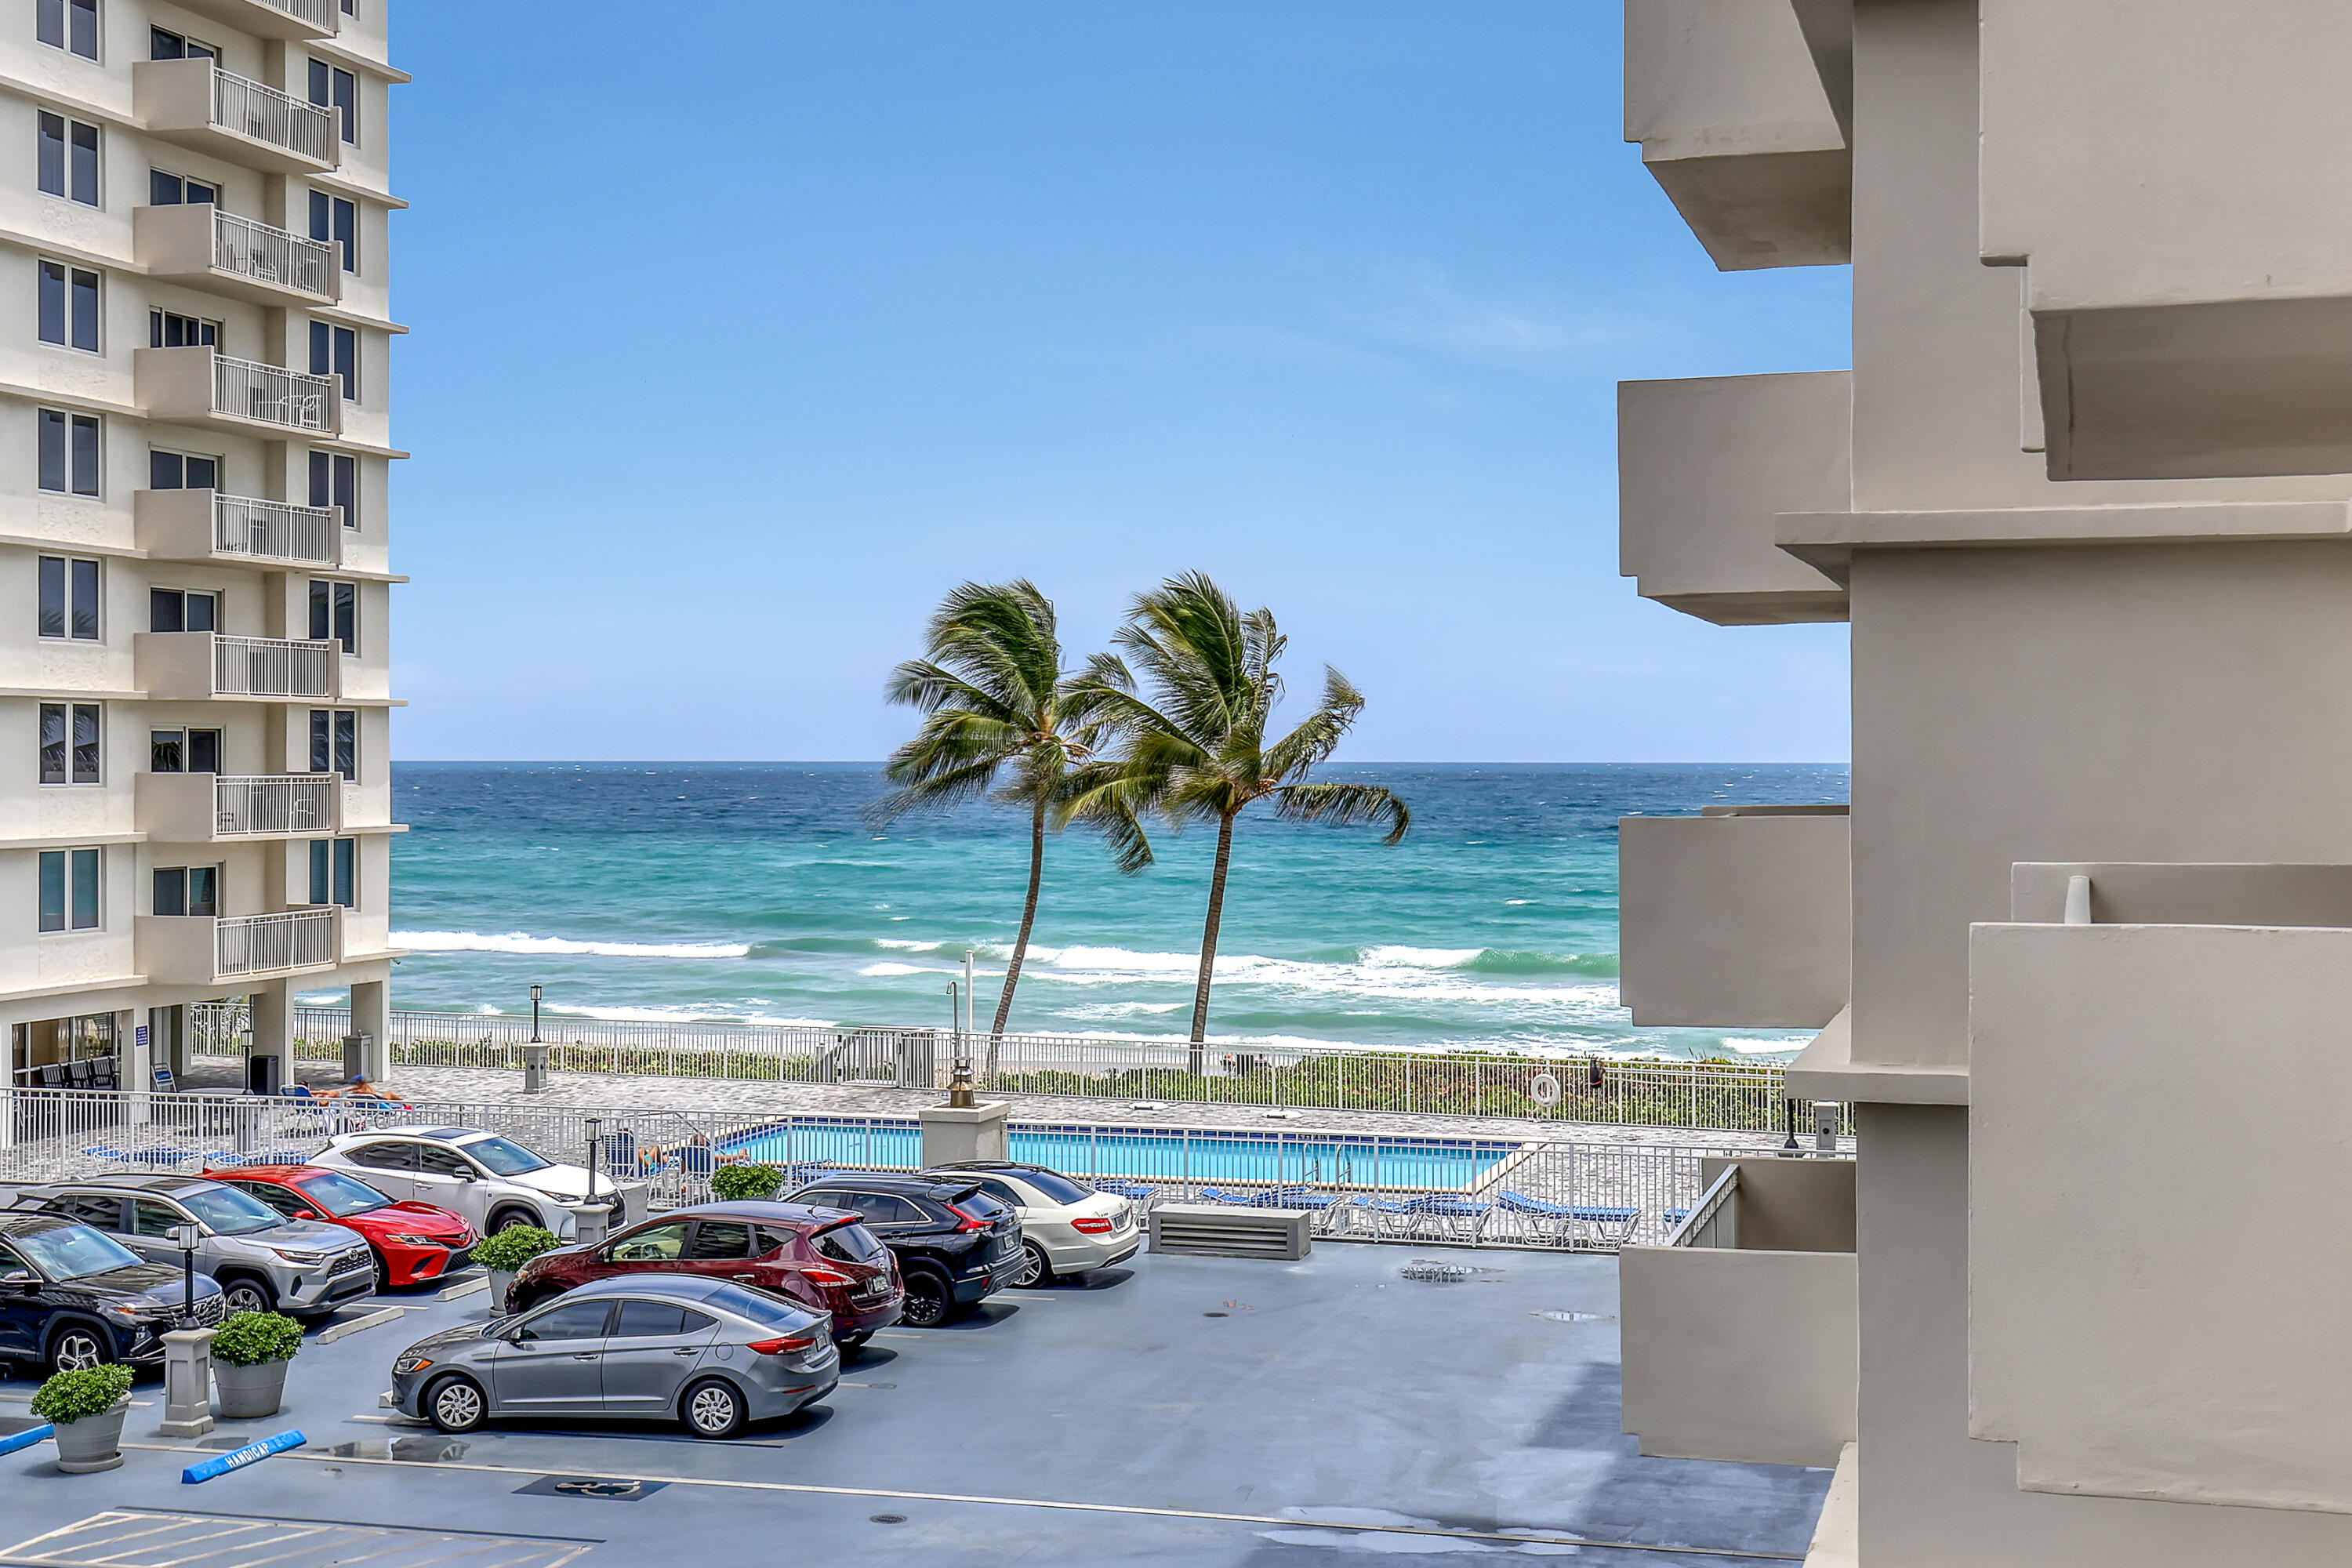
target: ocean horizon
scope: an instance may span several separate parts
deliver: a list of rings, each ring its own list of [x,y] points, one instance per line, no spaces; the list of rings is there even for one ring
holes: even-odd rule
[[[394,973],[393,1005],[404,1009],[528,1014],[530,985],[544,984],[550,1019],[944,1026],[967,947],[976,954],[979,1021],[991,1018],[1020,914],[1028,857],[1025,815],[981,805],[866,831],[859,813],[884,790],[877,763],[410,762],[393,765],[394,816],[412,826],[394,846],[394,944],[413,951]],[[1794,1031],[1636,1028],[1617,1003],[1616,818],[1694,814],[1713,804],[1846,800],[1845,763],[1360,763],[1326,769],[1322,776],[1381,784],[1406,797],[1415,819],[1404,843],[1384,848],[1374,831],[1280,823],[1261,807],[1238,824],[1209,1022],[1211,1039],[1780,1060],[1805,1043]],[[1137,878],[1119,877],[1100,845],[1076,828],[1051,843],[1035,932],[1008,1028],[1026,1033],[1176,1037],[1186,1033],[1213,834],[1154,832],[1159,863]]]

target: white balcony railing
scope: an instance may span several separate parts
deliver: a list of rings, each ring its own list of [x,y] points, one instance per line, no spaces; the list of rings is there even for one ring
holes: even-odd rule
[[[339,32],[340,16],[338,0],[262,0],[263,4],[307,24],[322,33],[333,35]]]
[[[215,268],[268,283],[280,285],[328,299],[335,298],[338,258],[334,247],[213,207],[213,260]]]
[[[217,836],[289,833],[330,833],[335,830],[340,779],[333,775],[318,776],[221,776],[215,781],[215,831]]]
[[[336,129],[333,110],[302,100],[274,88],[215,67],[212,73],[214,87],[213,118],[215,125],[331,166],[336,163]],[[279,6],[296,15],[290,6]]]
[[[335,434],[340,426],[338,393],[332,379],[294,372],[281,367],[215,354],[214,358],[214,405],[215,413],[321,434]]]
[[[216,695],[275,697],[327,698],[333,696],[339,644],[329,641],[298,641],[216,635],[215,638],[214,689]]]
[[[215,922],[215,973],[220,978],[329,964],[336,962],[336,909],[320,908],[266,915],[222,918]]]
[[[221,494],[215,496],[215,548],[217,552],[331,565],[340,562],[339,515],[331,509],[314,508],[260,499]]]

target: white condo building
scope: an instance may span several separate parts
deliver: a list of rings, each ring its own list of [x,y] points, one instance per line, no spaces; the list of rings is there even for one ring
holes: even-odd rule
[[[0,184],[0,1005],[16,1086],[117,1082],[132,1089],[185,1059],[188,1003],[249,995],[256,1056],[285,1058],[297,990],[352,988],[356,1027],[383,1039],[391,818],[387,751],[388,553],[389,362],[388,153],[386,0],[12,0],[1,26]]]
[[[2352,1352],[2341,1325],[2351,1279],[2335,1197],[2352,1130],[2352,142],[2342,110],[2352,5],[2291,0],[1627,0],[1626,135],[1718,267],[1852,266],[1852,370],[1627,384],[1620,399],[1622,566],[1645,596],[1753,639],[1782,622],[1852,622],[1851,807],[1717,809],[1698,818],[1629,821],[1622,841],[1624,996],[1641,1022],[1815,1029],[1789,1079],[1798,1096],[1853,1106],[1855,1162],[1734,1161],[1672,1244],[1622,1257],[1625,1424],[1650,1454],[1839,1466],[1814,1562],[1887,1568],[2339,1564],[2352,1560]]]

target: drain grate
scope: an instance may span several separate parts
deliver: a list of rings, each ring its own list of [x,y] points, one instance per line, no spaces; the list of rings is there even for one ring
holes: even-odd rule
[[[595,1542],[572,1539],[440,1531],[394,1526],[123,1509],[109,1510],[0,1551],[0,1561],[38,1568],[169,1568],[174,1564],[200,1563],[210,1568],[323,1568],[365,1560],[372,1568],[561,1568],[588,1551]]]
[[[1399,1268],[1399,1278],[1413,1281],[1448,1283],[1480,1282],[1497,1282],[1507,1272],[1502,1268],[1463,1264],[1439,1259],[1415,1259]]]

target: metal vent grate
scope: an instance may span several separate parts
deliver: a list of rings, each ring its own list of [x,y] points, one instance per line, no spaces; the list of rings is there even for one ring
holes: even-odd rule
[[[1269,1209],[1253,1210],[1219,1205],[1164,1205],[1150,1215],[1153,1254],[1267,1258],[1291,1261],[1307,1256],[1310,1248],[1309,1215],[1302,1211]]]

